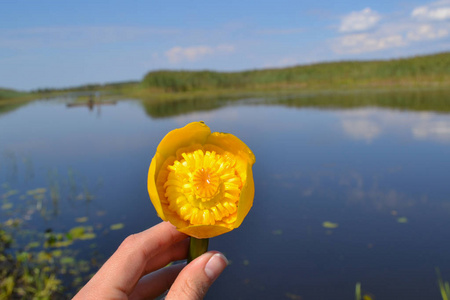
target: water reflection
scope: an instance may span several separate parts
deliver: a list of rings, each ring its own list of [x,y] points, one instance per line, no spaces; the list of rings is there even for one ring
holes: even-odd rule
[[[428,112],[416,112],[400,113],[393,111],[380,110],[379,108],[363,108],[348,112],[343,112],[339,114],[343,131],[350,137],[357,140],[365,141],[369,143],[390,131],[389,134],[398,133],[399,137],[405,138],[405,136],[409,136],[416,140],[429,140],[446,143],[450,141],[450,123],[448,116],[440,114]]]
[[[440,90],[426,90],[384,91],[382,90],[374,92],[357,91],[353,92],[338,92],[334,91],[308,94],[279,97],[261,97],[266,99],[263,103],[270,104],[285,105],[291,107],[305,108],[310,107],[332,109],[349,109],[367,107],[374,107],[387,108],[395,110],[421,111],[450,112],[450,103],[446,100],[450,97],[450,92],[447,88]]]
[[[445,142],[450,142],[450,121],[428,120],[429,121],[422,122],[413,127],[412,130],[413,135],[418,139],[426,140],[427,139],[440,141]]]
[[[370,142],[380,134],[381,130],[377,123],[368,120],[360,119],[355,119],[351,119],[343,120],[342,123],[343,130],[351,137],[355,139],[361,139]]]
[[[214,97],[212,98],[194,98],[171,100],[144,100],[141,102],[147,114],[148,115],[153,118],[161,118],[175,116],[189,113],[193,112],[206,111],[213,110],[226,105],[229,102],[219,97]]]

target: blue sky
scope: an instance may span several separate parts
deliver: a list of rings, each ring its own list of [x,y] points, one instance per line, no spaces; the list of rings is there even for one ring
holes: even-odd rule
[[[22,90],[50,87],[65,87],[91,83],[102,83],[141,79],[148,71],[162,69],[206,69],[228,71],[286,66],[327,61],[395,58],[446,51],[450,51],[450,0],[432,1],[399,1],[395,0],[367,1],[289,1],[285,0],[271,1],[89,1],[3,1],[1,5],[0,32],[0,86]]]

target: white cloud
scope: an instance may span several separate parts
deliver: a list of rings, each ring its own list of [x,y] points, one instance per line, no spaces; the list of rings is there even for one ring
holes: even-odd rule
[[[407,33],[407,38],[411,41],[415,41],[428,40],[441,38],[446,36],[449,35],[449,30],[446,28],[436,28],[430,24],[422,24]]]
[[[213,48],[207,46],[203,46],[185,47],[187,48],[179,47],[178,46],[172,48],[165,53],[170,63],[177,63],[184,60],[193,61],[194,61],[203,56],[211,54],[214,52]]]
[[[355,11],[343,17],[338,31],[345,33],[346,32],[359,32],[368,30],[372,28],[377,24],[381,17],[377,12],[370,9],[370,8],[366,8],[361,11]]]
[[[408,12],[391,16],[387,15],[383,17],[382,22],[378,23],[379,15],[367,8],[359,13],[353,12],[343,19],[341,26],[339,31],[344,34],[334,39],[331,45],[334,52],[340,54],[358,54],[384,50],[399,47],[408,47],[423,46],[431,41],[442,39],[450,35],[450,22],[442,21],[450,18],[450,0],[443,0],[415,8],[412,13]],[[357,21],[364,20],[363,15],[365,14],[369,15],[375,13],[372,22],[368,17],[366,21]],[[364,32],[359,32],[364,28],[373,28],[373,30]],[[377,23],[376,29],[371,25]]]
[[[412,12],[411,15],[413,18],[421,20],[426,20],[441,21],[445,20],[450,19],[450,1],[438,1],[425,6],[416,7]]]
[[[174,64],[179,63],[185,61],[193,62],[198,60],[206,56],[209,56],[215,54],[220,54],[231,53],[235,51],[235,47],[231,45],[220,45],[215,47],[200,45],[198,46],[187,47],[183,47],[177,46],[172,48],[165,52],[165,54],[168,59],[170,63]]]
[[[369,34],[365,33],[360,34],[353,34],[344,36],[337,39],[334,45],[334,51],[341,54],[350,53],[356,54],[359,53],[376,51],[388,48],[404,46],[406,44],[404,38],[399,34],[388,35],[386,36]]]

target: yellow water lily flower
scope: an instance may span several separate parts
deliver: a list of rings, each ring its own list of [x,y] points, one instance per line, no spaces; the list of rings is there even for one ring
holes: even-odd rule
[[[210,128],[202,122],[193,122],[180,129],[176,129],[168,133],[158,146],[150,166],[148,176],[148,191],[152,202],[160,218],[173,224],[180,231],[198,239],[210,238],[227,232],[240,226],[253,204],[254,192],[254,185],[252,167],[255,161],[255,156],[245,143],[232,134],[215,132],[211,133]]]

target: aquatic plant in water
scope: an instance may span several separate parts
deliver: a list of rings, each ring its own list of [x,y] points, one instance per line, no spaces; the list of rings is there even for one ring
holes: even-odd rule
[[[66,197],[70,202],[86,199],[87,204],[88,198],[77,199],[77,195],[82,187],[78,178],[69,173],[68,185],[55,169],[51,169],[48,174],[48,185],[36,187],[32,181],[29,190],[20,190],[20,186],[14,188],[7,182],[3,182],[0,186],[0,299],[68,299],[85,283],[99,267],[104,260],[102,253],[98,252],[95,240],[103,227],[102,237],[112,230],[121,230],[125,224],[119,223],[109,225],[103,225],[97,221],[94,227],[86,215],[76,215],[73,220],[66,220],[68,224],[79,223],[74,227],[62,227],[53,221],[59,212],[59,205]],[[33,229],[36,220],[40,218],[46,221],[47,229]],[[87,260],[80,254],[80,250],[92,252]],[[18,170],[26,169],[19,165]],[[18,163],[27,161],[17,159]],[[14,170],[15,166],[11,164],[10,168]],[[101,212],[96,212],[99,217]]]
[[[449,282],[444,282],[444,280],[442,278],[439,268],[435,268],[435,269],[437,276],[439,288],[443,300],[449,300],[450,298],[450,286]]]

